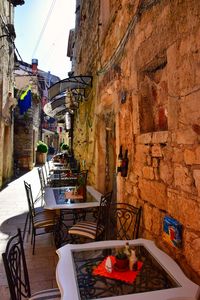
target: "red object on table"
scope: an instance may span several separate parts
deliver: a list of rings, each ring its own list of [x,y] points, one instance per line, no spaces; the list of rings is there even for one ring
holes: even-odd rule
[[[93,270],[93,275],[98,275],[106,277],[123,281],[129,283],[133,283],[135,280],[137,275],[141,269],[143,264],[143,262],[139,261],[137,262],[138,266],[138,270],[137,271],[125,270],[120,270],[120,271],[115,269],[115,260],[116,262],[115,256],[110,256],[112,264],[113,267],[112,272],[107,272],[106,267],[105,269],[105,264],[107,257]]]
[[[73,194],[73,192],[65,192],[65,198],[68,199],[78,199],[82,200],[83,198],[83,196],[78,194]]]

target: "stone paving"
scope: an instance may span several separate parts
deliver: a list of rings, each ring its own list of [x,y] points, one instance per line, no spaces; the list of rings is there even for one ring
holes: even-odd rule
[[[31,184],[34,198],[36,198],[40,189],[39,177],[36,167],[33,170],[8,184],[4,189],[0,191],[0,254],[4,252],[8,239],[17,232],[17,228],[21,228],[23,231],[26,216],[28,209],[28,205],[25,192],[24,184],[24,180]],[[55,248],[51,234],[47,234],[36,237],[36,248],[35,255],[32,255],[32,246],[30,242],[30,238],[27,233],[24,243],[25,252],[29,275],[31,288],[31,292],[33,293],[40,290],[48,288],[56,287],[55,271],[58,257],[55,252]],[[10,300],[8,287],[1,254],[0,256],[0,300]]]

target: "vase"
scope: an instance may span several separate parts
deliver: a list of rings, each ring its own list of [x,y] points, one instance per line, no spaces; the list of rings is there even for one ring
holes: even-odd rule
[[[123,258],[118,258],[116,257],[115,265],[116,269],[123,270],[128,268],[129,266],[129,262],[128,258],[125,258],[121,259]]]

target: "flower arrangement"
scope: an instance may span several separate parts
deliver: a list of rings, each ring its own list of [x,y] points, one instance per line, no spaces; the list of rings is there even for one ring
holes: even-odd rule
[[[129,267],[130,270],[137,269],[137,259],[135,251],[135,249],[131,249],[129,243],[127,242],[123,248],[116,249],[116,256],[115,254],[116,261],[116,265],[118,269],[125,269]]]

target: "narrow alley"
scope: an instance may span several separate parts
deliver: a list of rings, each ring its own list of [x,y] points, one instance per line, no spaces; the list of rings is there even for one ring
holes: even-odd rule
[[[36,198],[40,189],[40,185],[37,168],[35,168],[21,177],[9,183],[0,193],[0,300],[9,300],[9,293],[7,281],[1,255],[5,250],[6,245],[9,238],[17,233],[17,228],[20,228],[23,232],[26,215],[28,211],[28,205],[24,185],[24,180],[31,184],[33,192],[34,198]],[[24,246],[28,270],[31,286],[31,290],[33,293],[43,289],[56,287],[55,272],[57,261],[57,256],[55,252],[55,247],[51,235],[45,234],[46,235],[37,236],[36,245],[36,254],[32,256],[32,246],[30,242],[30,237],[25,236]]]

